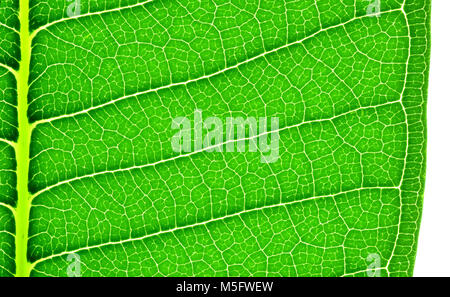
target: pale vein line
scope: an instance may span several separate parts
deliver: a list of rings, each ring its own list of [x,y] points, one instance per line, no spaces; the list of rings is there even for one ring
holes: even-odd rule
[[[360,273],[368,272],[372,272],[386,270],[388,269],[385,267],[378,267],[380,268],[366,269],[354,272],[349,273],[345,273],[342,277],[353,276]]]
[[[11,205],[1,202],[0,201],[0,206],[2,206],[6,208],[11,211],[14,216],[15,216],[16,211],[15,211],[14,207],[11,206]]]
[[[213,222],[219,221],[249,213],[279,207],[284,207],[309,201],[325,198],[331,197],[335,198],[340,195],[347,194],[364,190],[374,190],[378,189],[379,190],[398,189],[398,187],[363,187],[361,188],[354,189],[333,194],[318,196],[307,198],[301,200],[286,202],[282,202],[277,204],[259,207],[248,210],[244,210],[239,212],[212,219],[202,222],[192,224],[180,227],[176,227],[171,229],[165,230],[150,234],[140,237],[135,238],[131,238],[119,241],[103,243],[96,245],[89,246],[63,252],[45,257],[37,260],[31,264],[31,270],[33,270],[36,265],[41,262],[49,260],[53,258],[75,253],[92,249],[105,247],[111,245],[117,245],[142,240],[163,234],[176,232],[177,231],[206,225]]]
[[[0,265],[0,268],[3,268],[6,272],[10,274],[8,277],[14,277],[14,273],[9,269],[11,268],[8,268],[2,265]],[[8,256],[7,254],[8,258],[12,259],[11,258],[9,255]]]
[[[60,119],[66,118],[70,118],[78,115],[87,113],[93,110],[99,109],[125,99],[142,95],[177,86],[187,85],[187,84],[216,76],[221,74],[229,70],[235,69],[239,67],[252,61],[281,50],[292,46],[296,44],[300,44],[309,39],[314,37],[319,34],[326,31],[344,26],[354,21],[366,18],[366,14],[361,16],[357,17],[340,24],[331,26],[320,30],[300,40],[292,42],[271,50],[262,53],[244,61],[238,63],[232,66],[228,67],[216,72],[206,75],[191,80],[175,83],[173,83],[148,90],[144,91],[138,92],[115,99],[99,105],[91,107],[87,109],[70,114],[57,116],[52,118],[39,120],[33,123],[32,124],[32,128],[39,124],[45,123]],[[400,11],[400,9],[391,10],[382,12],[382,14],[386,14],[398,11]]]
[[[224,142],[217,144],[195,151],[189,153],[183,154],[170,158],[157,161],[152,163],[135,166],[113,170],[107,170],[78,177],[59,182],[47,187],[40,190],[32,195],[31,198],[32,199],[47,191],[65,184],[71,183],[75,181],[93,177],[101,175],[109,174],[113,174],[119,172],[123,172],[155,166],[159,164],[168,162],[187,157],[210,150],[224,146],[228,144],[237,142],[250,140],[274,133],[278,133],[286,130],[299,127],[303,125],[314,123],[321,122],[331,121],[337,118],[342,117],[360,110],[371,109],[375,109],[384,106],[399,103],[399,100],[397,100],[372,106],[362,107],[352,110],[346,112],[329,118],[323,119],[319,119],[307,121],[292,125],[283,127],[276,130],[269,131],[256,135],[239,139],[228,140]]]
[[[18,145],[14,142],[6,139],[0,138],[0,142],[3,142],[14,148],[16,148],[16,145]]]
[[[13,74],[16,78],[16,80],[18,76],[18,72],[16,70],[9,66],[5,64],[1,63],[0,62],[0,67],[3,67],[4,68]]]
[[[406,71],[404,84],[400,99],[400,103],[405,116],[406,126],[406,151],[404,165],[399,185],[400,185],[400,192],[402,186],[406,171],[408,154],[409,146],[409,133],[408,118],[408,114],[405,107],[403,103],[404,96],[407,85],[408,75],[408,70],[411,54],[412,41],[411,30],[409,26],[408,16],[405,11],[404,8],[406,0],[402,4],[401,10],[404,15],[408,32],[409,41],[408,56],[406,64]],[[389,267],[392,259],[395,253],[400,233],[400,226],[402,222],[402,210],[403,206],[401,193],[400,195],[400,209],[398,227],[396,236],[393,247],[392,252],[386,266]],[[389,268],[387,269],[389,276],[390,274]]]
[[[11,232],[5,230],[1,230],[3,231],[0,231],[0,234],[5,234],[9,235],[14,238],[15,236],[15,234]],[[11,260],[15,260],[12,258],[8,255],[8,259],[9,257]]]
[[[19,31],[18,30],[7,25],[3,23],[0,23],[0,26],[2,26],[8,29],[13,31],[18,34],[19,34]]]
[[[115,12],[136,7],[142,6],[148,3],[153,2],[153,0],[148,0],[146,1],[127,6],[120,7],[101,11],[82,14],[76,16],[65,18],[64,18],[51,22],[36,29],[31,33],[30,38],[33,39],[40,31],[44,30],[53,25],[67,21],[95,15],[100,15],[111,12]]]

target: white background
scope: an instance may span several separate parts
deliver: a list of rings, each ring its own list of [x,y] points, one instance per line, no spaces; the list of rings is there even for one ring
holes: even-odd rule
[[[432,0],[432,11],[431,24],[432,28],[431,41],[431,65],[430,72],[427,122],[428,127],[427,170],[423,214],[420,232],[414,276],[450,276],[450,150],[450,17],[450,0]]]

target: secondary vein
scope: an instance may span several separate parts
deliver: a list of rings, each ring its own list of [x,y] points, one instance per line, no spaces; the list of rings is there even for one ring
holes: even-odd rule
[[[313,123],[329,121],[342,117],[360,110],[373,109],[388,105],[398,104],[400,100],[392,101],[370,106],[365,106],[342,113],[329,118],[310,120],[287,126],[282,127],[276,130],[273,130],[252,136],[224,141],[224,142],[207,147],[191,152],[174,156],[170,158],[160,160],[150,163],[111,170],[100,171],[64,180],[48,186],[32,194],[30,199],[32,200],[43,193],[65,184],[69,184],[75,181],[107,174],[113,174],[119,172],[125,172],[138,169],[143,169],[179,159],[188,157],[213,149],[227,145],[229,143],[235,143],[241,141],[246,141],[275,133],[277,133],[294,128]]]
[[[208,79],[214,77],[230,70],[235,69],[250,62],[295,45],[300,44],[314,37],[323,32],[337,28],[344,27],[348,24],[361,19],[367,18],[367,15],[363,15],[348,20],[342,23],[324,28],[317,31],[303,38],[267,51],[235,64],[215,72],[198,77],[190,80],[173,83],[126,95],[116,98],[104,103],[82,110],[68,114],[61,115],[50,118],[38,120],[32,123],[35,126],[61,119],[69,118],[95,110],[100,109],[106,106],[112,105],[123,100],[143,95],[178,86],[184,86],[190,83],[196,82],[204,79]],[[380,14],[387,14],[401,11],[401,9],[394,9],[390,10],[384,11]]]
[[[61,253],[54,254],[38,259],[31,264],[32,270],[39,263],[58,257],[79,252],[112,245],[116,245],[143,240],[163,234],[172,233],[176,231],[200,226],[234,217],[239,217],[247,213],[279,207],[283,207],[302,203],[319,199],[332,198],[342,195],[356,192],[364,190],[398,190],[398,187],[361,187],[363,188],[358,188],[333,194],[317,196],[302,199],[288,202],[281,202],[277,204],[270,205],[244,210],[223,216],[210,219],[205,221],[172,228],[149,234],[139,237],[126,239],[124,240],[107,242],[89,246],[82,247],[73,250],[60,252]]]

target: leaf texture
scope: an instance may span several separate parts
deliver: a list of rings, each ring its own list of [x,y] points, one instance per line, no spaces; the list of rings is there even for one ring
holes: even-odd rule
[[[7,0],[0,5],[0,275],[67,276],[69,255],[79,254],[82,276],[366,276],[370,254],[380,256],[379,271],[382,276],[412,275],[421,214],[425,167],[426,129],[426,98],[429,58],[429,0],[383,0],[377,17],[366,12],[371,1],[359,0],[320,1],[308,0],[275,1],[201,0],[97,0],[81,1],[80,14],[68,17],[68,1]],[[192,119],[196,110],[203,110],[203,117],[256,117],[279,118],[279,145],[279,159],[272,163],[260,163],[261,152],[231,153],[202,149],[180,154],[171,149],[173,119],[182,116]]]

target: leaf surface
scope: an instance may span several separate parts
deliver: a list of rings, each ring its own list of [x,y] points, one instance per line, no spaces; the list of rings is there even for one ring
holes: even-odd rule
[[[67,276],[71,255],[79,255],[82,276],[366,276],[374,254],[380,259],[376,271],[389,276],[412,275],[422,206],[426,140],[425,115],[429,49],[429,0],[382,1],[378,16],[367,14],[369,1],[358,0],[324,1],[302,0],[292,1],[178,0],[81,1],[79,15],[68,16],[69,1],[7,0],[0,5],[0,275]],[[274,163],[261,163],[262,152],[222,152],[205,148],[179,154],[172,149],[172,121],[179,116],[193,119],[199,109],[205,118],[279,118],[279,139],[279,157]]]

